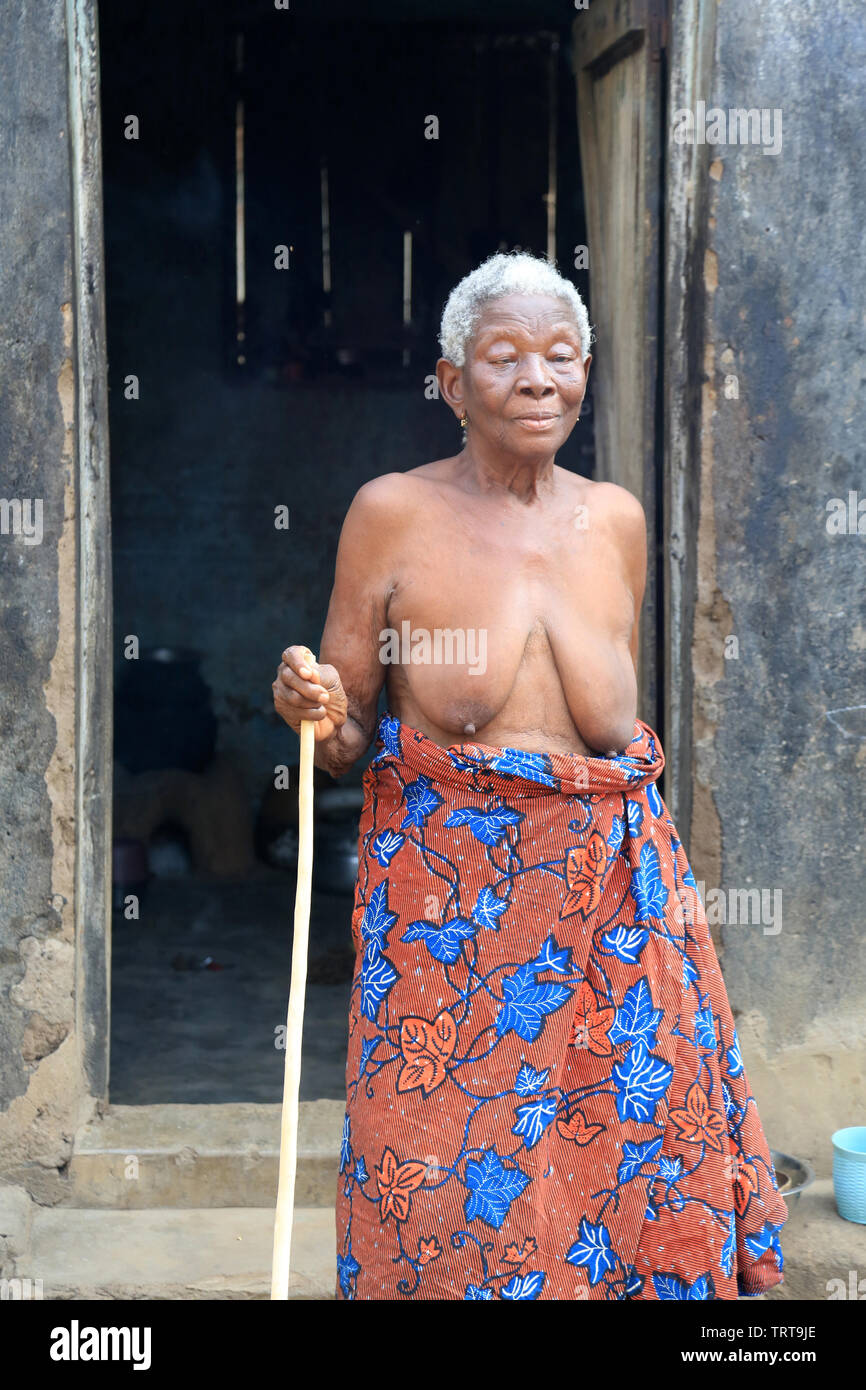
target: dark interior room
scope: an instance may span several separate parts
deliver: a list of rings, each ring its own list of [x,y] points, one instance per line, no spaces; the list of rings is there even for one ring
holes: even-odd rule
[[[589,302],[570,28],[573,16],[559,3],[513,4],[388,3],[367,5],[298,3],[276,14],[273,3],[139,1],[100,7],[115,655],[114,836],[110,1094],[113,1103],[279,1101],[282,1082],[281,1030],[288,990],[297,838],[297,740],[273,711],[271,685],[283,649],[292,641],[317,647],[325,619],[341,523],[355,491],[370,478],[458,452],[461,432],[435,390],[438,321],[450,287],[488,254],[517,247],[553,256]],[[302,1099],[342,1097],[352,950],[350,922],[363,772],[368,756],[339,782],[316,773],[316,831]],[[593,476],[592,377],[582,422],[557,462]]]

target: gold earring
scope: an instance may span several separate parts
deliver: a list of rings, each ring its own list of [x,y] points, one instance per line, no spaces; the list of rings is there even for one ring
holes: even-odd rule
[[[468,417],[464,410],[459,422],[461,428],[465,429],[468,425]]]

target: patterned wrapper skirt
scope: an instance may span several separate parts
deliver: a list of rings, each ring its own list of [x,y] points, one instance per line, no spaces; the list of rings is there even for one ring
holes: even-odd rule
[[[539,754],[469,742],[445,748],[386,712],[379,722],[376,754],[366,770],[352,930],[357,954],[350,1009],[344,1121],[337,1196],[338,1299],[683,1300],[752,1296],[782,1282],[781,1229],[787,1215],[743,1062],[719,963],[685,852],[655,783],[665,763],[657,736],[639,720],[631,744],[617,757]]]

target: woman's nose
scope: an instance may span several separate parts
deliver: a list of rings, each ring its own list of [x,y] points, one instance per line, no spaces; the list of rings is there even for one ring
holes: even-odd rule
[[[544,358],[540,355],[531,354],[523,359],[517,383],[517,390],[525,394],[530,394],[537,398],[553,393],[555,388],[551,379],[551,374]]]

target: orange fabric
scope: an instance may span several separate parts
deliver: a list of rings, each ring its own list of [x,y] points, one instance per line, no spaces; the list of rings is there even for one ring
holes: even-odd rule
[[[357,952],[350,1011],[346,1109],[337,1197],[338,1297],[366,1299],[734,1299],[781,1283],[780,1230],[787,1216],[745,1070],[718,961],[687,858],[655,784],[665,762],[657,737],[639,720],[628,748],[616,758],[534,754],[470,743],[444,748],[387,713],[380,721],[376,755],[366,771],[352,930]]]

